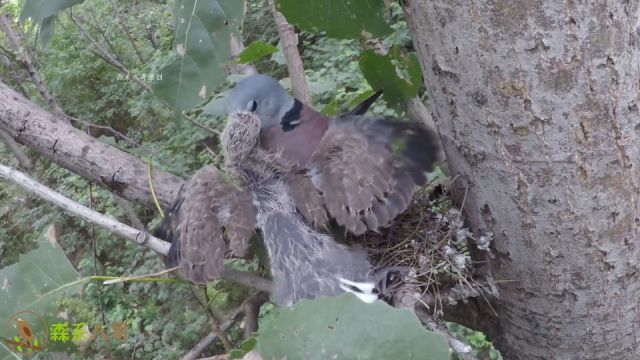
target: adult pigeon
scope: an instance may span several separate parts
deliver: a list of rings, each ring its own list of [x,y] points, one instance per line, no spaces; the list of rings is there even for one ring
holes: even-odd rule
[[[387,224],[397,215],[406,209],[417,186],[425,184],[425,171],[430,171],[437,158],[439,149],[433,133],[422,125],[381,117],[366,117],[349,114],[336,117],[327,117],[289,95],[279,84],[277,80],[265,75],[252,75],[238,82],[228,97],[228,111],[232,116],[235,112],[246,111],[256,114],[260,120],[260,147],[279,154],[290,166],[285,180],[290,189],[290,193],[298,209],[308,221],[318,227],[322,227],[332,218],[349,231],[357,235],[370,229],[375,230]]]

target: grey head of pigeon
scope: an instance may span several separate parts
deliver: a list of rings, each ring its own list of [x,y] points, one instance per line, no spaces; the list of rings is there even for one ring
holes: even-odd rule
[[[238,82],[227,97],[227,108],[230,118],[239,111],[250,111],[259,117],[261,124],[260,144],[262,148],[278,154],[294,167],[302,167],[306,164],[317,147],[328,126],[329,118],[314,110],[288,94],[275,79],[265,75],[252,75]]]
[[[267,75],[257,74],[248,77],[238,82],[228,95],[227,100],[227,111],[229,115],[237,112],[244,111],[252,112],[258,116],[261,122],[262,129],[266,129],[278,125],[286,115],[294,106],[296,100],[285,91],[277,80]]]

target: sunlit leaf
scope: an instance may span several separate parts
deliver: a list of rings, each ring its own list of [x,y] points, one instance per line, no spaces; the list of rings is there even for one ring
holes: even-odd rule
[[[365,32],[377,37],[381,37],[390,33],[391,29],[385,21],[385,5],[383,0],[312,0],[308,1],[292,0],[277,0],[277,6],[289,22],[306,31],[315,33],[325,32],[327,36],[337,38],[360,38]]]
[[[244,49],[238,56],[236,62],[238,63],[245,64],[258,61],[259,60],[266,56],[277,52],[278,48],[265,42],[258,40],[256,40]]]

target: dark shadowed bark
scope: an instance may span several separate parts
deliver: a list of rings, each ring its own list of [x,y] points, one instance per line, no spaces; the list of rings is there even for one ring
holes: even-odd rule
[[[474,230],[489,230],[495,234],[493,270],[497,280],[509,280],[500,284],[501,297],[497,305],[498,317],[490,323],[469,319],[492,333],[506,359],[638,359],[640,334],[639,294],[639,225],[638,200],[640,184],[640,117],[638,111],[640,80],[640,34],[638,1],[583,2],[565,1],[495,0],[491,1],[407,0],[403,3],[429,91],[431,110],[437,123],[451,173],[460,175],[457,190],[468,189],[464,209]]]

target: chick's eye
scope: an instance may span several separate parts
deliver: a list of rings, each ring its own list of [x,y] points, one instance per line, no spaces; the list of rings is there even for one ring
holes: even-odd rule
[[[248,102],[246,108],[252,112],[254,112],[257,108],[257,104],[256,100],[252,100]]]

